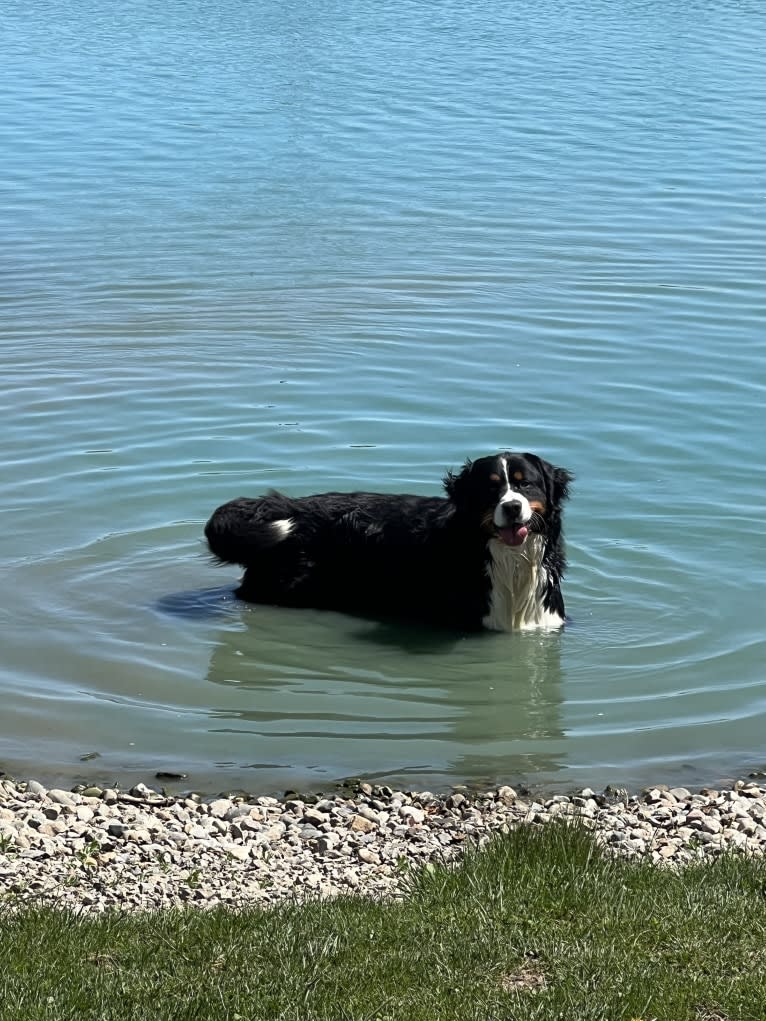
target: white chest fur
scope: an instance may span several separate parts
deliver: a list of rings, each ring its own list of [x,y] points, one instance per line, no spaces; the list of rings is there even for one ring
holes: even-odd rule
[[[539,535],[529,535],[520,547],[512,547],[495,538],[489,540],[490,558],[487,569],[491,585],[489,613],[483,619],[484,626],[489,630],[509,631],[539,628],[552,629],[561,627],[564,622],[560,615],[543,607],[543,597],[547,580],[542,561],[545,540]]]

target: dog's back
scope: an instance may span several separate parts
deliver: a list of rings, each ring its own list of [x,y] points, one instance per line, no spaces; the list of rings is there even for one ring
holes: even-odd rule
[[[260,499],[238,498],[215,510],[204,531],[211,551],[220,561],[242,565],[246,569],[237,596],[252,602],[331,609],[379,615],[408,617],[464,627],[477,626],[482,584],[481,574],[472,568],[483,555],[481,538],[472,535],[470,558],[451,502],[445,498],[367,493],[328,493],[294,499],[273,491]],[[469,575],[473,575],[475,592],[471,601]],[[468,600],[475,604],[468,613]]]

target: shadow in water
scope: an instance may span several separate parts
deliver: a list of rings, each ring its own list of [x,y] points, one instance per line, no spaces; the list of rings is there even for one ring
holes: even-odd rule
[[[362,618],[369,626],[360,628],[352,634],[354,640],[377,646],[394,648],[410,654],[433,655],[449,653],[466,636],[458,632],[442,629],[425,627],[399,620],[368,618]]]
[[[191,620],[213,620],[239,613],[257,629],[259,620],[268,617],[271,623],[274,615],[284,615],[285,630],[290,627],[301,629],[306,619],[326,619],[328,626],[339,619],[359,622],[359,628],[350,635],[352,639],[376,645],[394,647],[409,654],[436,654],[449,652],[464,636],[453,631],[425,626],[394,618],[371,617],[365,614],[340,614],[330,611],[258,605],[238,599],[234,585],[171,593],[160,598],[153,604],[156,611]]]
[[[230,615],[241,608],[242,604],[236,597],[234,587],[227,586],[172,593],[162,597],[154,603],[154,609],[160,612],[192,620],[211,620]]]

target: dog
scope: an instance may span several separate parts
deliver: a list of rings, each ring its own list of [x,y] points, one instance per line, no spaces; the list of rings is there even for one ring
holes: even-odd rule
[[[466,462],[458,474],[448,472],[443,480],[446,497],[356,492],[332,492],[295,498],[273,491],[260,498],[237,498],[216,509],[204,529],[209,549],[218,562],[241,565],[246,570],[235,595],[248,602],[329,609],[371,617],[399,618],[461,631],[547,629],[561,628],[566,618],[560,584],[566,567],[561,518],[573,474],[530,453],[503,452]]]

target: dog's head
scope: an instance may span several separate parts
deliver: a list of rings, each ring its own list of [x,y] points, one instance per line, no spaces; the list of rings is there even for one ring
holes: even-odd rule
[[[448,473],[443,481],[448,495],[460,513],[475,520],[487,538],[496,538],[509,547],[521,548],[529,534],[541,534],[551,541],[557,541],[561,531],[562,502],[569,496],[568,488],[573,476],[565,469],[556,467],[534,454],[505,452],[472,461],[468,460],[459,474]]]

